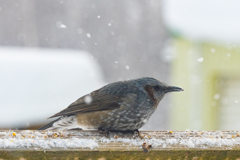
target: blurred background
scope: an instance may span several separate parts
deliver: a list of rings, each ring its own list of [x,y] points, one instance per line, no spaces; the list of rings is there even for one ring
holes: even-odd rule
[[[17,1],[11,0],[6,1],[0,0],[0,129],[36,129],[52,120],[46,119],[64,108],[80,97],[111,82],[148,76],[153,77],[169,84],[184,88],[185,92],[168,94],[160,104],[157,110],[147,123],[142,129],[147,130],[183,130],[187,129],[200,130],[227,130],[240,129],[239,119],[240,111],[240,80],[240,52],[239,44],[240,40],[239,1],[233,0],[227,1],[207,0],[150,0],[146,1],[140,0],[104,0],[100,1],[94,0],[56,0],[48,1],[26,0]]]

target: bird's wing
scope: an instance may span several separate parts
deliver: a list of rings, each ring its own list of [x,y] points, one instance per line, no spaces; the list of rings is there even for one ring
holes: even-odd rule
[[[88,95],[86,95],[80,98],[68,106],[69,107],[50,117],[51,118],[61,116],[72,115],[80,113],[92,112],[97,111],[110,110],[118,108],[120,108],[120,106],[119,102],[121,102],[123,97],[121,96],[117,96],[113,94],[108,94],[100,89],[98,90],[97,90]],[[92,100],[90,104],[87,104],[85,101],[87,96],[91,96],[87,98],[93,99]]]

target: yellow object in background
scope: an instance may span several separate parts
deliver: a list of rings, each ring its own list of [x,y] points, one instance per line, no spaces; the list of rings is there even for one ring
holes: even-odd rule
[[[172,84],[175,84],[185,89],[185,92],[180,95],[173,95],[172,103],[173,105],[171,111],[171,129],[180,130],[191,129],[214,130],[230,130],[239,129],[238,117],[240,114],[240,90],[240,47],[230,44],[216,44],[204,42],[191,41],[186,39],[176,37],[174,39],[173,46],[175,49],[175,57],[172,64]]]

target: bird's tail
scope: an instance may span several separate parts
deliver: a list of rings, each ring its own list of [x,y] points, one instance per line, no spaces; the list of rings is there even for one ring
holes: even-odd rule
[[[77,122],[77,119],[75,115],[71,115],[73,116],[69,116],[61,117],[40,128],[38,130],[64,130],[77,129],[81,129],[83,128],[79,126]]]
[[[42,127],[36,130],[45,130],[50,128],[53,127],[53,124],[61,119],[62,118],[59,118],[55,120]]]

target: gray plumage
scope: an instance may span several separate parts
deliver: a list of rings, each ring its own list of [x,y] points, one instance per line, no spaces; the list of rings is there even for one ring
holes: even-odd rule
[[[183,91],[181,88],[177,87],[170,86],[153,78],[146,77],[127,81],[122,81],[109,84],[80,98],[71,104],[67,108],[52,116],[49,118],[56,117],[60,117],[60,119],[56,120],[45,126],[39,129],[59,129],[64,130],[76,128],[87,129],[117,130],[118,131],[131,131],[136,130],[140,128],[145,124],[156,109],[159,103],[162,99],[166,93],[176,91]],[[90,98],[92,102],[86,102],[86,98]]]

